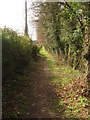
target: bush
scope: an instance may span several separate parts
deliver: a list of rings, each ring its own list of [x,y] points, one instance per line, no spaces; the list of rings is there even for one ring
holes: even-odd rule
[[[36,44],[31,44],[31,39],[24,36],[18,36],[16,32],[8,28],[4,28],[2,31],[2,64],[3,74],[3,78],[6,78],[7,76],[11,76],[10,77],[16,72],[20,69],[21,69],[26,65],[35,57],[35,60],[38,52],[39,52],[38,50],[38,46],[37,48]]]
[[[32,56],[34,60],[37,60],[37,54],[39,53],[40,49],[40,47],[35,45],[37,44],[34,42],[32,44]]]

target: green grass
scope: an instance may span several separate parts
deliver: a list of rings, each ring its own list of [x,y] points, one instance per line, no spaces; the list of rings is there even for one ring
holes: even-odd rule
[[[58,76],[50,76],[49,78],[51,82],[51,85],[58,85],[60,82],[60,77]]]
[[[61,79],[61,83],[62,87],[63,87],[68,84],[70,80],[73,80],[69,77],[64,77]]]
[[[40,51],[40,55],[44,55],[46,58],[46,59],[48,62],[51,74],[52,73],[60,73],[61,75],[60,76],[56,75],[57,76],[52,76],[50,77],[51,83],[52,84],[54,85],[59,83],[60,81],[62,86],[63,87],[68,84],[71,79],[72,81],[73,76],[76,76],[74,77],[78,76],[79,77],[81,75],[79,71],[77,70],[73,70],[73,68],[72,68],[69,66],[68,66],[64,63],[61,62],[63,61],[55,60],[54,57],[45,50],[43,46],[42,49]]]
[[[40,52],[40,54],[45,56],[47,61],[48,61],[49,67],[50,68],[51,76],[49,78],[51,82],[50,85],[55,86],[53,87],[57,87],[56,88],[57,93],[61,85],[63,89],[64,87],[65,89],[65,85],[66,86],[71,82],[73,84],[74,84],[74,80],[75,81],[84,74],[82,74],[79,70],[75,70],[69,66],[64,63],[64,61],[60,61],[56,59],[54,59],[54,57],[45,50],[44,47],[43,47]],[[53,101],[52,107],[53,109],[57,109],[59,112],[60,110],[64,112],[64,116],[68,116],[72,117],[69,119],[73,120],[76,116],[78,113],[80,114],[78,115],[80,116],[82,117],[80,118],[85,117],[80,113],[78,112],[83,111],[81,110],[86,106],[84,105],[88,104],[88,101],[86,97],[83,97],[79,95],[78,102],[76,99],[76,103],[74,98],[75,94],[73,90],[73,92],[71,91],[68,92],[67,90],[66,95],[69,99],[70,97],[69,103],[66,109],[65,106],[66,102],[63,95],[62,98],[56,99]],[[88,110],[86,110],[86,113],[88,117]]]
[[[68,109],[67,110],[65,110],[65,114],[72,114],[72,117],[75,117],[77,113],[83,109],[83,107],[85,107],[86,104],[87,104],[88,100],[85,97],[79,96],[79,98],[78,98],[78,102],[72,107],[72,103],[71,103],[68,105]],[[86,111],[88,116],[88,111]],[[80,115],[83,116],[83,114]],[[73,114],[72,113],[73,113]]]

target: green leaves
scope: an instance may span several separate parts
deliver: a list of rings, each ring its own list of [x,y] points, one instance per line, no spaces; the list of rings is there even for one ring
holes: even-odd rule
[[[37,31],[38,32],[42,31],[41,32],[40,34],[42,37],[44,39],[40,41],[44,41],[42,43],[48,51],[52,52],[50,53],[58,54],[58,56],[64,56],[65,59],[68,63],[68,58],[70,62],[69,63],[74,69],[78,68],[82,69],[84,64],[83,61],[84,61],[82,57],[82,59],[80,59],[82,54],[84,50],[84,37],[82,31],[83,24],[84,10],[87,7],[84,4],[80,3],[71,2],[71,3],[66,2],[64,3],[60,3],[56,2],[58,3],[46,3],[45,6],[42,6],[41,12],[43,12],[41,16],[39,17],[39,21],[38,28],[42,28]],[[79,65],[81,64],[81,61],[83,65]],[[50,14],[45,14],[48,13]],[[44,18],[43,16],[44,14]]]
[[[39,47],[35,46],[37,45],[33,43],[31,45],[31,39],[27,38],[29,37],[22,36],[18,36],[16,32],[10,29],[6,28],[5,27],[2,31],[2,55],[3,63],[2,61],[3,73],[3,78],[7,78],[7,76],[10,77],[14,75],[15,73],[16,72],[20,70],[18,69],[22,69],[26,64],[27,66],[28,62],[35,58],[36,58],[37,55],[39,51]]]

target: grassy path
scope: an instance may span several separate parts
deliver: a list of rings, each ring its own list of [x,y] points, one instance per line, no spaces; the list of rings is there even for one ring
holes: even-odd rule
[[[88,89],[87,88],[85,80],[83,80],[85,76],[77,70],[74,70],[68,66],[63,63],[63,61],[59,61],[55,58],[54,58],[50,55],[43,49],[40,51],[40,55],[38,60],[39,61],[30,63],[24,71],[24,75],[17,75],[17,78],[11,80],[7,80],[3,86],[3,118],[24,118],[22,117],[29,118],[65,118],[63,117],[70,118],[87,118],[88,116],[88,101],[86,97],[84,96],[88,94],[84,91]]]

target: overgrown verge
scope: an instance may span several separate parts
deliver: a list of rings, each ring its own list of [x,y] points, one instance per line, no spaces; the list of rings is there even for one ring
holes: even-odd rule
[[[4,28],[2,31],[2,63],[3,75],[3,79],[7,78],[8,76],[8,78],[14,76],[15,73],[19,73],[20,71],[21,70],[31,61],[34,59],[36,60],[37,55],[39,52],[39,47],[34,43],[33,43],[31,39],[24,36],[18,36],[16,32],[11,29],[7,28]]]
[[[88,99],[88,88],[87,83],[85,77],[86,75],[77,70],[72,69],[71,67],[66,65],[63,61],[59,61],[57,58],[52,56],[46,52],[44,48],[40,51],[40,52],[46,56],[49,64],[50,70],[52,75],[50,77],[50,85],[54,87],[54,90],[53,90],[56,94],[57,95],[57,99],[54,100],[52,106],[52,108],[58,110],[61,114],[63,111],[63,118],[70,118],[74,119],[75,118],[84,119],[88,118],[89,105],[88,104],[89,100]]]
[[[36,45],[36,43],[31,40],[31,39],[24,36],[19,36],[16,32],[11,29],[7,28],[3,28],[5,29],[2,29],[2,70],[3,74],[2,83],[2,117],[5,118],[14,118],[23,117],[23,114],[26,115],[28,114],[26,109],[26,105],[28,101],[28,96],[29,98],[30,93],[28,93],[28,91],[32,92],[33,90],[33,81],[31,81],[30,74],[31,74],[32,64],[34,64],[37,59],[40,48],[40,47]]]
[[[5,83],[4,85],[3,83],[2,96],[2,118],[5,119],[20,119],[25,117],[26,119],[29,115],[29,114],[27,110],[27,106],[31,106],[32,102],[32,98],[29,102],[29,97],[32,95],[35,84],[35,81],[32,80],[32,70],[34,63],[36,66],[36,62],[34,61],[32,61],[24,70],[23,74],[21,75],[16,74],[18,75],[15,78],[6,80]]]

